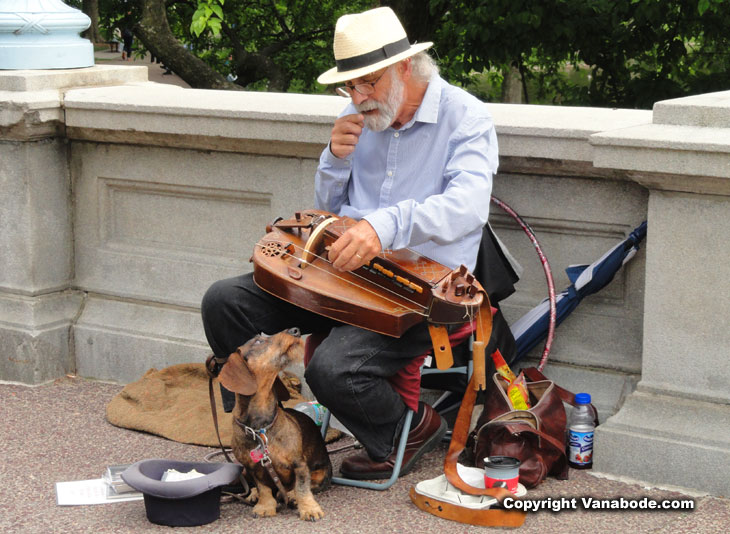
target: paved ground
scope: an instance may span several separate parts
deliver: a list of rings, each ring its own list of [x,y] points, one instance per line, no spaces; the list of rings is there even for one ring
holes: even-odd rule
[[[213,449],[176,443],[151,435],[114,427],[105,421],[105,406],[122,386],[76,378],[64,378],[45,385],[34,387],[0,383],[0,521],[0,532],[30,534],[171,532],[168,528],[147,522],[142,501],[62,508],[56,505],[55,482],[99,478],[108,465],[130,463],[147,458],[165,458],[201,462]],[[335,486],[317,498],[328,515],[317,523],[303,523],[291,509],[274,518],[254,519],[250,507],[239,503],[222,504],[220,520],[190,532],[328,533],[459,533],[480,532],[484,529],[441,519],[418,510],[408,499],[408,489],[418,482],[440,475],[446,445],[423,457],[412,472],[385,492],[380,492]],[[600,478],[587,471],[571,471],[570,481],[549,480],[528,494],[528,498],[590,497],[608,499],[649,497],[653,499],[693,499],[695,511],[592,511],[586,510],[530,513],[519,532],[536,533],[611,532],[669,534],[680,532],[725,534],[730,523],[730,500],[704,496],[689,497],[685,494]],[[337,466],[346,453],[333,454],[333,461]]]

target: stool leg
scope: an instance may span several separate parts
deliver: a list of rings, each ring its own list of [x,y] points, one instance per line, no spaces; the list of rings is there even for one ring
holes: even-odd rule
[[[399,476],[402,464],[411,423],[414,413],[412,410],[408,410],[407,412],[397,450],[395,463],[391,477],[386,482],[375,482],[359,480],[355,480],[342,477],[333,477],[332,482],[336,484],[375,490],[385,490],[391,487],[397,480]]]
[[[325,413],[322,423],[321,428],[321,434],[323,439],[325,439],[330,421],[331,416],[331,412],[328,410],[326,410]]]

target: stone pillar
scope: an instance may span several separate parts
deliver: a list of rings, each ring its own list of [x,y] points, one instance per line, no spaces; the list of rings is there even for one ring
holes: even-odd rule
[[[730,346],[730,187],[730,91],[656,103],[652,124],[593,136],[596,167],[624,168],[634,180],[650,188],[644,307],[642,374],[635,393],[631,394],[619,412],[597,429],[594,464],[596,470],[661,484],[696,488],[716,495],[730,496]]]
[[[15,381],[33,384],[40,383],[74,371],[75,365],[71,344],[71,325],[81,308],[84,293],[73,290],[73,218],[70,175],[67,157],[67,142],[62,135],[65,130],[61,88],[146,80],[146,67],[93,67],[87,69],[48,71],[0,71],[0,220],[0,349],[0,380]]]

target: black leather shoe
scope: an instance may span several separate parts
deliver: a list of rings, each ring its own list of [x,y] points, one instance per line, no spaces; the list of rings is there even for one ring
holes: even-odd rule
[[[417,460],[427,452],[435,448],[447,431],[447,423],[430,405],[424,405],[424,412],[421,422],[409,432],[399,477],[407,474],[412,468]],[[340,469],[342,475],[348,478],[358,480],[386,479],[391,477],[394,466],[397,449],[385,461],[379,462],[371,459],[364,451],[344,459]]]

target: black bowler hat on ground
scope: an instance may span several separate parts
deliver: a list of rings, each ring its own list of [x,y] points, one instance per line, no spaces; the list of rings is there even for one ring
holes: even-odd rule
[[[196,463],[159,459],[151,459],[138,462],[127,468],[120,476],[130,486],[143,493],[147,518],[154,523],[170,526],[197,526],[213,522],[220,517],[220,499],[222,487],[235,481],[239,476],[242,469],[240,465],[231,463]],[[185,480],[171,481],[163,481],[163,476],[169,470],[174,470],[180,473],[188,473],[194,470],[203,475]]]

